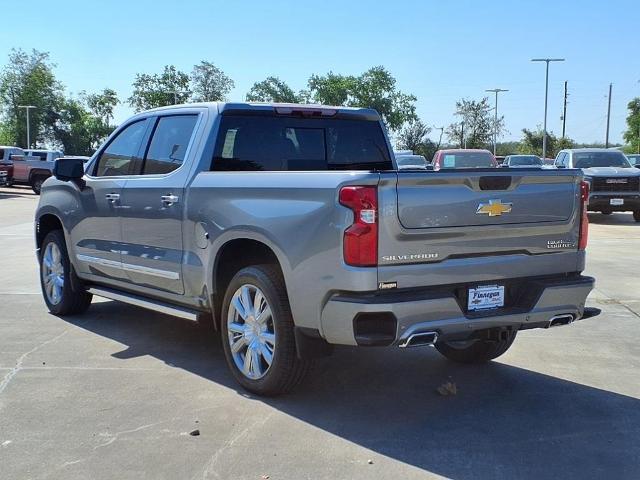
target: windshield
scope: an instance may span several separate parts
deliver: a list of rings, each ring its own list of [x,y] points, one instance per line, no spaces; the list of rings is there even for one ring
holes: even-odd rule
[[[612,152],[575,152],[573,156],[575,168],[610,167],[620,167],[625,168],[630,167],[630,165],[623,153],[610,151]]]
[[[523,155],[521,156],[511,156],[509,159],[509,166],[527,166],[529,165],[534,166],[539,166],[543,165],[542,160],[538,157],[534,155]]]
[[[488,152],[452,152],[448,153],[444,153],[442,163],[439,168],[490,168],[495,166],[493,156]]]

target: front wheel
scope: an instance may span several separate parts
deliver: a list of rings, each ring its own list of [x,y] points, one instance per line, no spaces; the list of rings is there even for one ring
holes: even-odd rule
[[[61,230],[54,230],[45,237],[40,253],[40,274],[41,286],[44,300],[50,312],[56,315],[70,315],[82,313],[88,309],[92,299],[92,295],[83,290],[81,291],[74,290],[71,280],[72,271],[66,247],[64,236]]]
[[[633,217],[636,222],[640,222],[640,210],[637,210],[633,212]]]
[[[491,340],[477,339],[464,341],[435,343],[435,347],[441,354],[450,360],[461,363],[485,363],[494,359],[505,353],[514,342],[517,331],[511,331],[506,333],[506,338],[501,338],[498,340]]]
[[[236,380],[247,390],[259,395],[272,396],[288,392],[303,380],[311,364],[297,357],[294,333],[294,324],[282,275],[278,269],[271,265],[257,265],[242,269],[233,278],[228,286],[223,305],[221,320],[221,333],[226,362]]]

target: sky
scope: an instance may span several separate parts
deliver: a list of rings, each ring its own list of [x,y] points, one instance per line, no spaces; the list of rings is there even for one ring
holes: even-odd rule
[[[510,89],[499,96],[498,113],[504,115],[507,131],[500,140],[520,140],[522,129],[543,125],[545,65],[529,61],[534,57],[566,58],[565,62],[550,65],[548,130],[560,135],[564,81],[568,81],[567,136],[579,142],[605,141],[608,85],[613,82],[610,141],[622,142],[628,100],[640,94],[640,1],[559,1],[372,1],[326,0],[314,2],[274,0],[265,1],[163,0],[93,2],[70,0],[18,2],[14,0],[0,0],[3,24],[0,34],[0,68],[5,64],[11,48],[34,49],[50,52],[57,77],[72,94],[114,88],[122,99],[129,97],[136,72],[160,73],[166,63],[188,72],[202,60],[212,61],[236,82],[229,99],[242,102],[253,83],[274,74],[297,90],[305,88],[310,74],[340,73],[358,75],[373,66],[383,65],[395,76],[399,90],[417,95],[417,115],[431,127],[446,126],[454,121],[455,102],[461,98],[482,99],[488,88]],[[133,111],[126,104],[117,108],[115,122],[124,121]],[[434,130],[431,135],[436,141],[440,131]]]

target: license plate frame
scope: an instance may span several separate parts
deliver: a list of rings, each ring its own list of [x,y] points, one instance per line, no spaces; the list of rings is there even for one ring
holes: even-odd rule
[[[505,295],[505,285],[480,285],[468,288],[467,305],[467,310],[471,312],[478,311],[482,311],[490,309],[495,309],[504,307]]]
[[[610,205],[613,206],[620,206],[624,205],[624,199],[622,198],[611,198],[609,202]]]

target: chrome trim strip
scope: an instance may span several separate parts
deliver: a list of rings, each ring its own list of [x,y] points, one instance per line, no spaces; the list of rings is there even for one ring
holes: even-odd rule
[[[130,294],[105,288],[97,287],[88,288],[88,293],[101,297],[122,302],[164,314],[170,315],[193,321],[197,321],[198,312],[193,310],[177,306],[169,305],[156,300],[147,299]]]
[[[167,271],[144,266],[125,263],[81,254],[77,254],[76,256],[78,260],[85,262],[119,269],[131,272],[144,274],[157,277],[173,280],[179,280],[181,275],[177,272]]]

